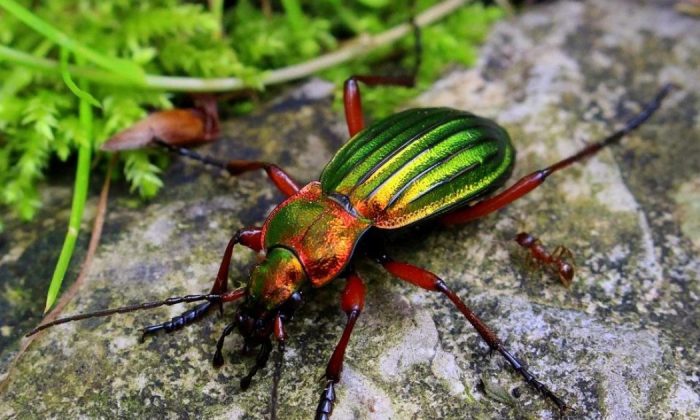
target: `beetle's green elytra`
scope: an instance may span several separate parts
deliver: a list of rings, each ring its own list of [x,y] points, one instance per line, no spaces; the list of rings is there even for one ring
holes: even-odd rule
[[[336,192],[347,196],[351,205],[363,216],[373,221],[375,227],[395,229],[442,213],[467,202],[501,185],[512,169],[515,153],[507,132],[493,121],[462,111],[446,108],[408,109],[378,121],[356,135],[345,145],[327,165],[320,177],[323,190],[326,194]]]

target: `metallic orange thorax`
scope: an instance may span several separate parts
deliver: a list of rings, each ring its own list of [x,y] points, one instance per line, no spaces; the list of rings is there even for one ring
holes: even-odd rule
[[[272,211],[265,222],[262,229],[263,243],[267,251],[276,247],[284,247],[295,253],[304,268],[309,280],[314,287],[322,286],[340,274],[351,258],[355,247],[361,236],[373,224],[370,220],[352,213],[332,197],[326,195],[322,192],[320,183],[312,182],[304,187],[296,194],[290,197]]]

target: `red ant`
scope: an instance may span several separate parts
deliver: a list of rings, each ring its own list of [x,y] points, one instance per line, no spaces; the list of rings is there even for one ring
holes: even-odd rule
[[[550,255],[539,239],[526,232],[521,232],[516,235],[515,240],[519,245],[530,252],[529,261],[533,266],[540,268],[549,268],[552,272],[556,272],[562,284],[567,288],[571,285],[575,272],[574,257],[571,250],[561,245],[556,246]]]

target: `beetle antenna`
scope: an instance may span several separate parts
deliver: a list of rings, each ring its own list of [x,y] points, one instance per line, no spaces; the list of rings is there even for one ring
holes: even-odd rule
[[[622,137],[637,128],[652,116],[655,111],[660,107],[663,100],[671,91],[677,87],[674,83],[667,83],[660,89],[652,100],[648,103],[646,105],[642,111],[634,117],[628,121],[624,127],[603,140],[601,143],[608,145],[615,142]]]
[[[637,128],[651,117],[659,108],[663,100],[677,85],[671,83],[667,83],[660,89],[652,100],[644,106],[643,110],[626,122],[624,127],[605,138],[595,143],[589,145],[577,153],[550,166],[544,170],[548,175],[592,155],[596,153],[601,149],[617,142],[624,136]]]
[[[214,158],[207,156],[202,155],[196,152],[186,148],[172,145],[160,139],[153,139],[153,143],[157,145],[165,148],[172,153],[178,155],[192,159],[214,167],[228,171],[229,169],[226,162],[218,160]]]
[[[104,317],[119,313],[124,313],[155,308],[160,306],[171,305],[182,303],[188,303],[206,300],[213,303],[218,303],[222,301],[223,294],[205,294],[203,295],[189,295],[177,297],[171,297],[165,300],[149,302],[115,308],[101,310],[93,312],[85,313],[58,319],[38,326],[25,335],[25,337],[31,336],[43,330],[54,326],[74,321],[97,317]]]

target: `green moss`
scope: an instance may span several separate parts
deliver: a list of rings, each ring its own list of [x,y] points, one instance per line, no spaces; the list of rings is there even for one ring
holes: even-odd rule
[[[34,29],[47,28],[64,32],[80,56],[96,57],[91,63],[105,67],[104,62],[127,68],[148,73],[204,77],[239,77],[252,87],[260,87],[260,77],[265,71],[298,63],[335,49],[343,40],[364,33],[377,33],[407,21],[412,14],[434,5],[437,1],[421,1],[412,10],[413,1],[391,2],[362,2],[350,5],[340,2],[307,2],[288,0],[269,10],[249,0],[221,9],[221,2],[213,2],[212,11],[202,5],[169,0],[147,2],[113,1],[75,4],[67,0],[59,0],[32,7],[26,14],[40,20]],[[18,66],[12,59],[0,62],[0,79],[4,81],[0,91],[0,185],[5,185],[0,196],[0,204],[22,219],[31,220],[41,203],[36,185],[45,177],[48,164],[54,156],[65,162],[75,154],[83,136],[77,116],[78,100],[59,74],[47,74],[42,70]],[[499,9],[477,5],[464,8],[443,23],[424,29],[423,42],[424,50],[419,86],[427,86],[444,67],[456,62],[470,66],[475,60],[474,46],[483,40],[492,22],[501,16]],[[95,116],[95,135],[88,140],[96,146],[142,117],[151,109],[172,107],[172,96],[165,92],[147,92],[137,89],[94,84],[88,93],[102,106]],[[7,10],[11,10],[9,1],[0,11],[3,23],[0,35],[3,45],[13,50],[30,53],[37,57],[57,60],[62,50],[53,39],[34,31]],[[141,197],[152,197],[162,186],[158,173],[165,162],[146,152],[129,152],[121,157],[125,176]],[[410,39],[397,46],[389,46],[360,63],[354,63],[323,73],[339,85],[352,73],[374,73],[387,56],[398,50],[401,61],[398,72],[414,59]],[[370,110],[381,108],[384,114],[415,94],[414,90],[378,89],[366,94]],[[237,105],[237,109],[251,110],[251,105]]]

